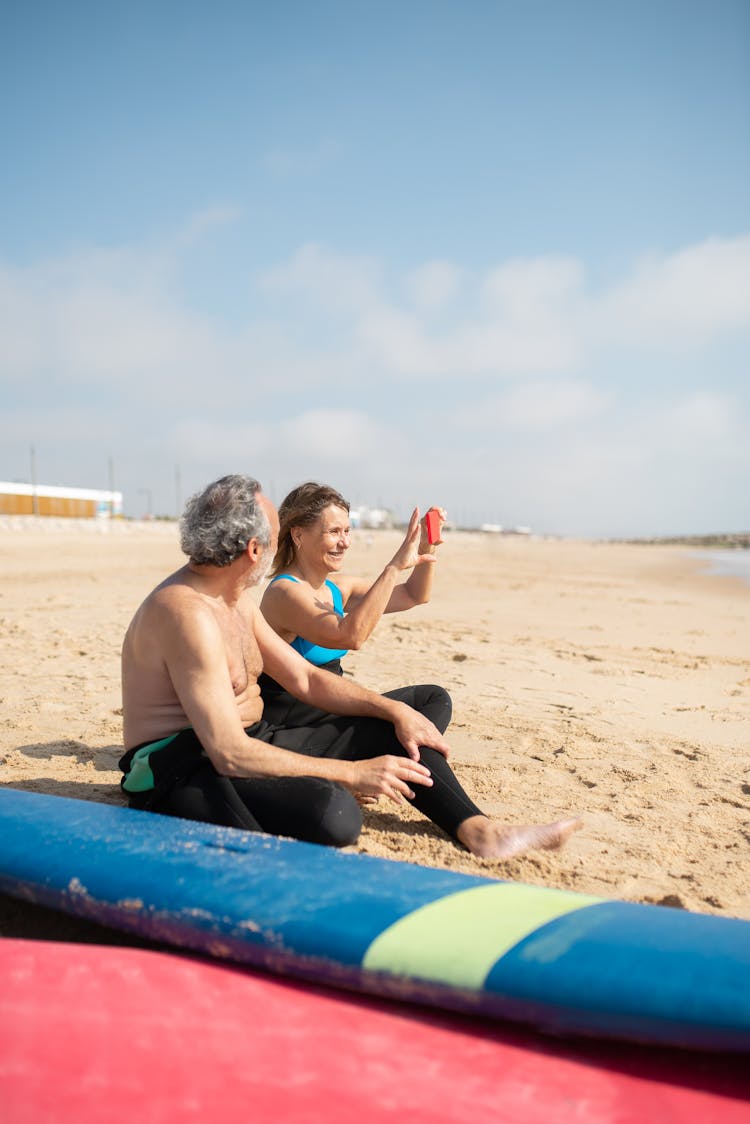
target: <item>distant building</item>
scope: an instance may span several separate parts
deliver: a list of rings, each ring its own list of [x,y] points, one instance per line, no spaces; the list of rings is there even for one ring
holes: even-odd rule
[[[394,525],[393,513],[386,509],[361,506],[357,508],[352,508],[349,513],[350,519],[351,528],[383,529],[390,528]]]
[[[531,535],[532,531],[531,527],[525,526],[517,526],[510,528],[506,528],[500,524],[490,523],[484,523],[479,526],[480,531],[487,533],[507,535]]]
[[[121,492],[94,490],[18,483],[0,482],[0,515],[33,515],[78,518],[106,518],[122,516],[123,497]]]

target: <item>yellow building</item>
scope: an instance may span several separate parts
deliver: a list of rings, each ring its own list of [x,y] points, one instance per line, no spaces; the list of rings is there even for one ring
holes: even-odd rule
[[[0,515],[31,515],[78,518],[106,518],[122,516],[122,493],[120,492],[15,483],[0,482]]]

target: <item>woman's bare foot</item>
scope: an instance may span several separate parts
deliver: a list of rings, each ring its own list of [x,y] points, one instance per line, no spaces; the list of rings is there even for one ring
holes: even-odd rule
[[[564,844],[571,834],[583,826],[581,819],[572,818],[541,825],[510,826],[498,824],[483,816],[472,816],[461,824],[457,831],[458,838],[470,852],[481,858],[508,859],[532,849],[558,849]]]

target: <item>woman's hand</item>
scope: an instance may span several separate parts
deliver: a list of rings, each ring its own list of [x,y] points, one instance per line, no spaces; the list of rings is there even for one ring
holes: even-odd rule
[[[419,509],[415,508],[412,513],[405,537],[402,543],[389,565],[399,570],[411,569],[416,566],[424,563],[431,564],[435,562],[434,549],[428,542],[424,521],[420,524]]]
[[[414,798],[413,785],[431,786],[433,782],[428,769],[417,761],[407,758],[389,755],[352,763],[353,780],[350,786],[360,804],[376,802],[381,794],[398,803]]]

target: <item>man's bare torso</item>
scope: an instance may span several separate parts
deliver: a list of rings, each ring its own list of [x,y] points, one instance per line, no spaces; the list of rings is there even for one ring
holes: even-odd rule
[[[178,696],[169,671],[179,665],[181,670],[199,663],[206,638],[216,642],[219,636],[227,673],[243,727],[251,725],[261,718],[263,707],[257,680],[262,670],[262,659],[256,639],[254,625],[257,608],[249,595],[242,596],[234,606],[219,598],[207,595],[201,590],[201,578],[185,567],[168,578],[150,594],[137,611],[126,634],[122,651],[122,673],[124,745],[129,748],[165,737],[191,725]]]

